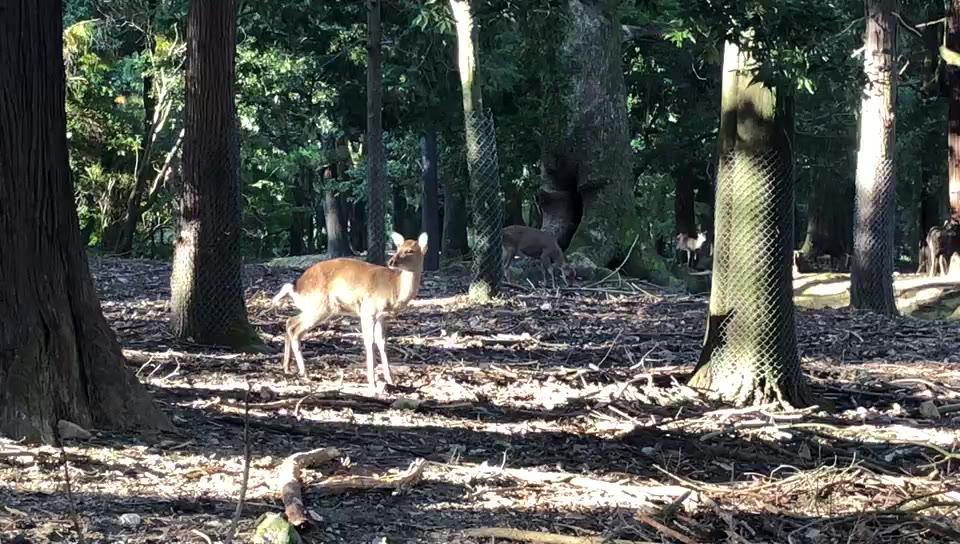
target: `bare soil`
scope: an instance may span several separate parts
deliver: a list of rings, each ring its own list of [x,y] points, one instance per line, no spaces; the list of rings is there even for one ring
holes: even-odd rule
[[[246,445],[250,452],[249,482],[236,541],[249,542],[259,517],[268,512],[284,512],[277,492],[276,469],[287,455],[315,448],[337,447],[343,457],[306,472],[303,498],[314,520],[301,531],[304,541],[336,543],[404,542],[459,543],[506,541],[464,536],[465,529],[500,527],[577,536],[613,537],[632,542],[699,543],[960,542],[957,441],[960,422],[960,324],[903,317],[889,319],[843,309],[798,310],[797,325],[803,365],[816,393],[835,407],[786,413],[766,407],[730,410],[683,386],[699,353],[707,302],[704,297],[665,293],[650,285],[623,282],[563,291],[508,287],[502,299],[480,306],[463,301],[467,277],[461,270],[426,275],[419,301],[387,327],[388,350],[399,387],[376,398],[366,396],[362,346],[356,319],[337,319],[319,327],[303,342],[309,377],[284,376],[280,362],[284,319],[294,313],[290,306],[270,307],[269,298],[299,271],[252,265],[246,271],[248,312],[273,354],[241,354],[174,341],[165,328],[170,266],[157,262],[103,258],[92,262],[104,308],[134,370],[178,427],[175,433],[139,434],[92,429],[93,438],[68,443],[65,468],[59,449],[0,442],[0,542],[79,542],[76,521],[86,542],[222,542],[240,495]],[[324,476],[377,475],[406,468],[417,459],[427,460],[421,481],[401,489],[324,492]],[[72,502],[65,491],[65,469],[71,480]]]

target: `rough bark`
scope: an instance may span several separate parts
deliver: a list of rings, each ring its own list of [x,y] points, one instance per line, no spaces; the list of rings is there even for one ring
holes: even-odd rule
[[[851,306],[888,315],[897,314],[893,288],[893,277],[895,252],[894,237],[896,213],[896,173],[894,161],[895,146],[896,56],[897,21],[893,13],[897,11],[898,2],[894,0],[866,0],[866,22],[864,60],[865,84],[862,95],[860,137],[857,170],[853,264],[851,274]]]
[[[424,270],[439,270],[439,251],[441,246],[440,217],[439,209],[437,163],[438,156],[436,130],[431,128],[427,130],[422,134],[420,138],[422,179],[421,229],[428,234],[428,241],[427,252],[424,258]]]
[[[170,427],[168,418],[153,405],[148,394],[126,365],[119,345],[102,314],[82,242],[69,171],[66,132],[65,91],[62,51],[62,2],[58,0],[12,0],[3,3],[0,19],[0,255],[0,359],[0,434],[15,440],[55,443],[57,420],[65,419],[87,428],[140,430]]]
[[[793,124],[792,100],[760,84],[750,84],[748,76],[724,78],[724,85],[735,85],[735,90],[725,87],[721,126],[735,135],[734,145],[720,160],[722,174],[718,180],[716,195],[715,234],[716,241],[707,332],[699,361],[689,382],[690,387],[711,391],[727,402],[738,405],[776,401],[793,406],[807,406],[812,399],[801,370],[797,351],[791,271],[793,240],[793,213],[792,159],[789,141]],[[730,61],[742,69],[752,64],[747,53],[725,56],[724,71],[728,73]]]
[[[951,217],[960,221],[960,67],[947,65],[948,99],[948,174],[949,202]],[[960,0],[950,0],[947,12],[947,23],[946,46],[953,51],[960,51]]]
[[[366,196],[367,214],[367,261],[376,264],[384,264],[386,260],[385,205],[386,194],[385,175],[386,166],[382,125],[382,86],[381,67],[382,61],[381,38],[381,0],[367,0],[367,60],[367,126],[366,139],[367,161],[367,191]]]
[[[457,39],[458,67],[461,85],[464,117],[467,163],[470,181],[472,221],[475,231],[470,292],[483,297],[498,294],[502,277],[501,255],[502,199],[498,169],[496,163],[496,139],[494,133],[482,134],[481,119],[487,119],[483,104],[481,80],[478,65],[479,30],[474,20],[472,0],[450,0],[456,28]]]
[[[620,264],[638,234],[633,191],[632,152],[630,147],[621,48],[618,2],[597,2],[582,0],[568,0],[562,13],[556,15],[559,25],[551,31],[560,33],[556,46],[547,51],[552,72],[546,78],[544,108],[550,112],[545,117],[541,167],[543,183],[538,199],[543,213],[542,228],[554,234],[563,248],[594,265],[612,267]],[[667,276],[660,258],[652,258],[654,240],[640,240],[624,270],[658,280]]]
[[[261,344],[247,317],[242,288],[242,263],[239,251],[241,220],[241,200],[239,170],[239,136],[235,113],[234,92],[237,0],[213,2],[194,0],[190,3],[187,27],[187,53],[185,131],[183,150],[183,178],[181,188],[178,230],[175,242],[171,284],[172,328],[178,338],[191,338],[198,343],[223,345],[240,348]]]

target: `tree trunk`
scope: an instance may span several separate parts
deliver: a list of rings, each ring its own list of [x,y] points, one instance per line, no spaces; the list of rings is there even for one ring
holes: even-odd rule
[[[368,0],[367,87],[367,130],[366,134],[367,164],[367,262],[383,265],[386,259],[385,204],[386,195],[385,176],[386,161],[383,141],[382,118],[382,89],[381,66],[382,59],[381,42],[381,0]]]
[[[421,152],[422,183],[421,228],[428,236],[427,252],[424,259],[424,270],[439,270],[439,250],[441,246],[439,205],[438,198],[438,186],[437,163],[438,158],[436,129],[429,128],[421,136],[420,142]]]
[[[500,191],[496,138],[492,116],[483,106],[481,78],[478,69],[479,30],[474,21],[472,0],[450,0],[456,28],[459,73],[461,83],[465,130],[467,164],[470,180],[472,221],[475,231],[470,292],[484,298],[498,293],[502,274],[501,257],[501,232],[503,221],[503,198]]]
[[[523,199],[520,190],[513,183],[508,183],[505,189],[506,203],[504,225],[525,225],[523,217]]]
[[[365,201],[356,201],[350,207],[350,217],[349,234],[352,251],[356,253],[361,253],[367,249],[367,239],[366,206]]]
[[[417,232],[419,220],[419,216],[417,208],[409,203],[406,198],[400,180],[395,180],[392,187],[393,199],[393,220],[394,230],[409,239],[416,238],[419,233]]]
[[[327,245],[326,254],[327,258],[345,257],[354,255],[351,251],[344,220],[344,212],[343,199],[335,194],[332,190],[326,189],[324,192],[323,206],[327,236]]]
[[[951,217],[960,222],[960,67],[946,65],[948,84],[948,172],[949,202]],[[947,12],[947,23],[946,46],[953,51],[960,51],[960,0],[950,0]]]
[[[632,152],[630,144],[621,48],[621,32],[617,2],[597,2],[582,0],[567,0],[565,13],[556,15],[560,23],[558,45],[548,53],[553,72],[546,77],[546,107],[551,110],[546,122],[541,167],[543,182],[539,200],[543,215],[542,228],[556,236],[562,246],[599,266],[618,266],[639,233],[633,192]],[[660,259],[641,260],[645,246],[652,254],[653,239],[640,241],[625,268],[627,272],[649,277],[654,273],[666,274]]]
[[[306,234],[309,215],[310,204],[307,199],[307,189],[309,189],[309,184],[304,182],[309,178],[305,168],[301,168],[301,171],[295,180],[291,191],[294,209],[292,210],[290,224],[288,231],[289,237],[289,251],[290,255],[303,255],[305,251],[304,238]]]
[[[695,206],[694,178],[691,163],[686,162],[674,168],[672,173],[675,183],[675,234],[683,233],[690,237],[696,237],[697,233]]]
[[[142,78],[143,88],[144,120],[143,133],[141,137],[141,154],[135,174],[135,185],[127,201],[125,220],[119,232],[115,250],[116,254],[129,254],[132,250],[137,225],[140,221],[142,211],[141,204],[149,180],[152,176],[150,166],[154,144],[159,128],[156,117],[156,100],[153,94],[154,78],[150,67],[146,67]],[[152,22],[157,6],[157,0],[148,0],[147,7],[148,22],[144,32],[144,56],[149,58],[152,53],[153,42],[152,31]]]
[[[804,260],[810,263],[820,256],[826,254],[838,260],[845,260],[850,251],[851,243],[853,204],[852,184],[842,179],[832,179],[820,172],[816,171],[811,174],[811,187],[808,200],[806,234],[800,250]],[[817,145],[814,149],[823,156],[829,155],[830,150],[827,146]],[[832,143],[829,139],[820,141]]]
[[[126,365],[119,345],[102,313],[82,243],[69,170],[66,134],[65,91],[62,51],[62,2],[58,0],[13,0],[4,2],[0,19],[0,255],[0,356],[0,435],[19,441],[57,443],[56,426],[60,418],[87,428],[134,430],[171,428],[168,418],[153,405],[149,395]]]
[[[442,253],[442,259],[447,262],[462,259],[469,254],[469,248],[467,232],[468,217],[466,197],[465,195],[466,185],[463,181],[452,176],[448,176],[443,182],[444,194],[443,204]]]
[[[851,279],[851,306],[888,315],[897,314],[893,288],[893,278],[895,251],[894,239],[896,220],[896,174],[894,158],[895,149],[896,53],[897,21],[893,14],[897,9],[897,0],[867,0],[864,60],[865,83],[861,108],[860,143],[858,154],[854,232],[854,249]]]
[[[797,350],[792,289],[791,260],[793,244],[793,190],[790,142],[793,124],[792,101],[757,83],[751,84],[749,75],[724,77],[724,85],[734,85],[735,90],[723,89],[734,99],[724,100],[721,125],[739,135],[730,153],[720,157],[721,165],[716,194],[715,251],[707,333],[699,361],[689,382],[690,387],[711,391],[734,405],[758,404],[776,401],[794,406],[804,406],[810,404],[811,396],[801,371]],[[744,70],[751,65],[751,59],[745,54],[725,55],[724,71],[729,75],[731,61]]]
[[[172,323],[174,334],[180,338],[191,338],[198,343],[223,345],[240,348],[262,343],[247,320],[242,287],[242,265],[239,249],[241,222],[241,199],[239,173],[239,137],[235,114],[234,91],[236,36],[236,0],[207,1],[191,0],[188,14],[185,128],[183,155],[183,173],[179,228],[176,236],[171,284]]]

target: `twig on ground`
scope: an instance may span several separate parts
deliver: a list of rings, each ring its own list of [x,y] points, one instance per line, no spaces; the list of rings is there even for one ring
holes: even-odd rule
[[[562,534],[523,530],[504,527],[485,527],[464,530],[462,535],[473,538],[481,538],[502,539],[547,544],[655,544],[650,541],[640,541],[616,539],[610,539],[603,537],[570,536]]]
[[[339,449],[328,447],[293,454],[285,459],[278,469],[279,490],[288,521],[295,526],[300,526],[307,520],[306,513],[302,498],[300,477],[302,470],[307,467],[334,459],[340,455]]]
[[[424,459],[416,459],[410,465],[406,471],[397,474],[380,476],[362,476],[352,475],[328,477],[317,484],[318,492],[328,495],[359,489],[367,490],[374,489],[399,489],[414,484],[421,478],[425,463]]]
[[[617,274],[627,262],[633,250],[637,243],[639,238],[639,233],[634,239],[624,258],[620,264],[606,276],[600,280],[589,284],[584,287],[588,287],[587,288],[602,284],[604,282],[615,274]]]
[[[68,466],[67,456],[59,431],[55,428],[54,430],[56,443],[60,451],[65,485],[65,489],[68,502],[70,516],[78,539],[79,544],[86,544],[81,522],[77,511],[75,499],[73,495]]]
[[[663,534],[686,544],[700,544],[700,542],[656,520],[646,513],[638,512],[634,515],[638,520],[651,527]]]
[[[247,381],[247,390],[244,399],[244,426],[243,431],[244,453],[244,467],[239,499],[231,522],[227,530],[224,540],[224,544],[231,544],[237,529],[242,513],[248,485],[251,456],[249,440],[249,397],[251,390],[251,385]]]

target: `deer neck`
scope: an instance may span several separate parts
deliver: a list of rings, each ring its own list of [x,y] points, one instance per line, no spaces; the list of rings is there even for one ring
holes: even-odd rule
[[[417,296],[419,289],[421,272],[418,270],[413,270],[401,268],[395,268],[398,274],[399,280],[397,288],[397,299],[402,303],[408,302]]]

